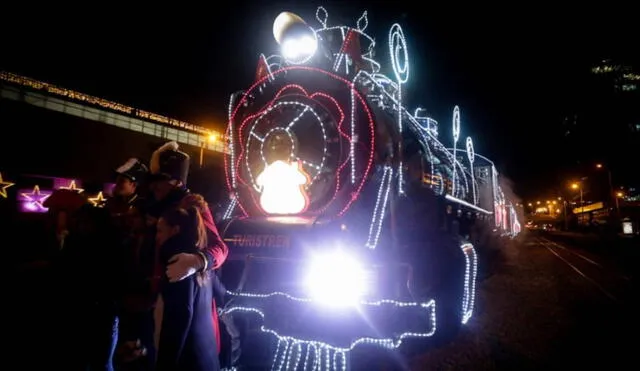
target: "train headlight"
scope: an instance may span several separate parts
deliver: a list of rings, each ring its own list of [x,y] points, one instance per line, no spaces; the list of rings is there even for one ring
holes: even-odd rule
[[[303,35],[296,37],[291,37],[284,40],[281,47],[282,54],[286,60],[295,63],[301,63],[315,54],[317,47],[317,40],[314,35]]]
[[[308,268],[305,283],[306,288],[309,295],[313,300],[321,304],[331,306],[345,306],[356,305],[367,291],[367,275],[361,264],[357,260],[341,251],[337,251],[314,256]]]
[[[282,56],[290,63],[295,64],[302,64],[307,62],[315,53],[318,47],[318,39],[313,29],[307,25],[303,19],[294,13],[288,12],[283,12],[275,19],[273,27],[273,32],[275,40],[280,44]]]

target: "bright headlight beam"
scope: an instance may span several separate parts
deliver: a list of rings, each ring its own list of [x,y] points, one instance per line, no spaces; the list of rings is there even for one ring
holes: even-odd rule
[[[305,284],[311,299],[323,305],[334,306],[348,306],[357,304],[366,291],[366,274],[360,263],[352,257],[340,251],[315,256],[308,269]]]
[[[304,35],[302,36],[286,38],[282,43],[281,52],[284,58],[292,63],[299,64],[304,63],[315,54],[318,44],[317,39],[312,35]]]

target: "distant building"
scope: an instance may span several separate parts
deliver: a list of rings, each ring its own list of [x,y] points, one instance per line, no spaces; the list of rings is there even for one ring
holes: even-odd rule
[[[605,82],[608,85],[615,90],[621,92],[633,92],[638,90],[640,83],[640,72],[634,70],[632,66],[617,63],[611,60],[603,60],[591,69],[592,74],[601,77]]]
[[[621,200],[627,202],[636,202],[640,203],[640,188],[632,187],[630,187],[624,191]]]
[[[582,164],[606,163],[613,167],[617,176],[613,182],[635,184],[639,181],[638,176],[627,170],[636,161],[632,152],[640,143],[640,67],[611,60],[601,60],[583,73],[573,94],[567,100],[566,114],[561,124],[561,134],[564,139],[564,146],[569,150],[568,165],[575,169],[575,165]]]

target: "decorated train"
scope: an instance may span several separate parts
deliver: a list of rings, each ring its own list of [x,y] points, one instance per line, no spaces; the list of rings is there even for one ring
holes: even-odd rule
[[[478,266],[476,246],[493,242],[497,235],[513,236],[521,230],[515,210],[501,190],[498,172],[490,160],[474,152],[472,138],[461,139],[461,112],[457,106],[453,111],[453,145],[450,150],[439,141],[438,123],[419,108],[411,112],[402,105],[403,84],[409,80],[409,56],[402,28],[394,23],[389,32],[388,47],[393,77],[381,74],[381,65],[374,59],[375,41],[367,32],[367,13],[362,14],[354,26],[330,26],[327,11],[320,6],[315,14],[320,27],[312,28],[300,16],[284,11],[274,20],[274,37],[281,48],[281,55],[260,55],[254,85],[230,96],[225,162],[226,180],[230,196],[219,223],[231,254],[221,273],[231,299],[223,309],[241,323],[244,354],[253,349],[269,349],[262,357],[276,369],[348,369],[358,349],[399,349],[403,343],[426,344],[430,339],[455,333],[473,314]]]

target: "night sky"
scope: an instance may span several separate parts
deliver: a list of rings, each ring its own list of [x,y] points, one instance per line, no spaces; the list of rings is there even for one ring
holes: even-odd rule
[[[193,5],[171,2],[169,6],[156,2],[153,7],[141,9],[109,3],[89,3],[81,8],[59,5],[44,10],[40,5],[22,9],[3,9],[6,15],[0,27],[2,47],[0,68],[127,104],[218,129],[224,128],[229,93],[250,86],[260,51],[268,54],[277,50],[272,35],[272,22],[279,12],[287,10],[300,14],[311,26],[317,26],[314,15],[317,5],[324,5],[329,12],[329,24],[354,24],[364,9],[369,11],[369,32],[378,42],[377,60],[387,67],[387,32],[394,21],[402,24],[410,46],[411,76],[404,94],[409,107],[424,106],[439,123],[442,141],[449,146],[451,111],[456,103],[462,108],[462,136],[472,135],[477,152],[493,158],[501,170],[516,183],[516,190],[525,196],[556,181],[558,153],[539,149],[551,145],[562,136],[560,127],[568,102],[580,94],[579,81],[594,61],[607,57],[637,58],[638,41],[637,20],[612,2],[584,9],[548,7],[536,2],[534,6],[511,3],[509,7],[480,4],[470,8],[463,3],[449,2],[357,1],[339,2],[275,1],[237,2],[222,9],[216,1]]]

